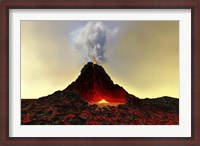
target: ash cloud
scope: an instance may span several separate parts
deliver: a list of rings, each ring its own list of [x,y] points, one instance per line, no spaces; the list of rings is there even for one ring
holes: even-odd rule
[[[70,36],[72,40],[72,42],[73,48],[74,48],[82,52],[84,58],[85,58],[89,61],[93,61],[94,57],[96,58],[97,62],[103,61],[105,60],[105,56],[104,56],[106,49],[105,47],[106,43],[106,42],[111,41],[115,38],[118,33],[119,29],[118,27],[111,29],[108,28],[103,22],[99,21],[90,21],[86,23],[86,25],[71,32]]]

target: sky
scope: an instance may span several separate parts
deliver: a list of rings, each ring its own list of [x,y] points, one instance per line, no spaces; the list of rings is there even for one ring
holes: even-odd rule
[[[44,21],[40,20],[36,21],[29,21],[21,21],[21,98],[25,98],[36,99],[53,93],[58,90],[64,90],[71,82],[75,81],[84,65],[89,61],[91,61],[91,55],[95,54],[98,58],[97,63],[103,67],[115,84],[119,84],[121,86],[129,93],[141,98],[155,98],[163,96],[169,96],[179,98],[179,21],[77,21]],[[91,45],[98,49],[94,51],[94,48],[89,54],[88,50],[91,49]],[[100,40],[95,37],[100,37],[101,43],[94,45]],[[95,35],[93,30],[98,31],[97,35]],[[87,41],[87,36],[92,35],[91,36]],[[94,44],[90,42],[91,40],[95,42]],[[101,28],[97,30],[96,27]]]

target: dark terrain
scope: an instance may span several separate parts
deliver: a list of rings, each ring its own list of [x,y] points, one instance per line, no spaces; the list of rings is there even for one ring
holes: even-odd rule
[[[118,85],[114,84],[108,75],[102,67],[96,64],[90,62],[85,65],[81,71],[81,73],[75,82],[74,82],[62,91],[57,91],[51,95],[37,99],[21,99],[21,124],[24,125],[175,125],[179,124],[179,100],[175,98],[168,97],[166,96],[153,99],[141,99],[135,96],[130,94]],[[103,104],[97,103],[104,98],[108,103]]]

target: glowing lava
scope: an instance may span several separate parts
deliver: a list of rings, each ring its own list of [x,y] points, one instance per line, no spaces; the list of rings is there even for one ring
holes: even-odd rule
[[[103,99],[97,103],[100,103],[98,104],[108,103],[110,103]]]
[[[97,104],[100,106],[110,104],[108,105],[117,104],[124,104],[127,102],[126,99],[126,95],[128,95],[128,93],[121,87],[113,82],[109,76],[105,71],[102,66],[98,65],[98,59],[94,54],[92,62],[88,62],[81,71],[81,73],[76,80],[65,89],[66,92],[73,91],[73,92],[77,92],[83,99],[89,103],[93,104]],[[98,102],[102,100],[102,99],[110,103],[104,104],[99,104]]]
[[[93,64],[94,64],[98,63],[96,61],[96,56],[94,54],[93,59]]]

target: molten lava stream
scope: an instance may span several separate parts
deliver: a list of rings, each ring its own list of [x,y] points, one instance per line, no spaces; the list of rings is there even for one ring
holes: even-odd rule
[[[96,57],[94,57],[93,64],[93,83],[95,95],[94,93],[94,99],[96,96],[97,99],[100,98],[102,99],[98,102],[99,104],[106,103],[110,103],[108,102],[104,99],[105,96],[101,94],[101,93],[98,87],[95,74],[95,69],[94,64],[96,64]]]
[[[100,103],[98,104],[108,103],[110,102],[108,102],[104,99],[103,99],[97,103]]]

